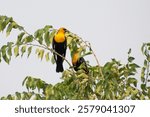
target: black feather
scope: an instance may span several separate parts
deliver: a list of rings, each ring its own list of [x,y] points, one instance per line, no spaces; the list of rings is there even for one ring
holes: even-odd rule
[[[64,42],[60,43],[57,43],[53,38],[53,43],[52,44],[53,50],[55,50],[58,54],[62,55],[60,56],[55,53],[53,53],[54,57],[54,59],[56,62],[56,72],[63,72],[64,71],[63,66],[63,62],[64,60],[61,56],[65,57],[66,55],[67,43],[66,38]]]

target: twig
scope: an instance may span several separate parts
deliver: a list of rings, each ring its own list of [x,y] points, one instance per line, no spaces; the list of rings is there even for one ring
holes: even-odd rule
[[[99,67],[99,71],[103,79],[104,79],[104,75],[103,75],[101,67],[97,57],[96,58],[96,54],[95,53],[91,47],[90,42],[88,47],[91,49],[91,50],[94,57]]]
[[[70,67],[72,67],[72,66],[66,58],[58,53],[54,50],[50,48],[47,48],[49,47],[42,45],[44,44],[40,45],[29,43],[25,44],[28,45],[30,45],[42,48],[46,49],[52,52],[53,53],[54,53],[61,57],[67,62]]]

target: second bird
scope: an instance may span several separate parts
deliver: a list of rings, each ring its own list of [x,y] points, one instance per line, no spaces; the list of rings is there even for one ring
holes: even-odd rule
[[[87,66],[85,59],[83,57],[79,57],[81,56],[79,51],[78,51],[74,53],[73,52],[72,59],[72,63],[75,71],[79,71],[77,70],[82,69],[87,73],[89,72]],[[83,65],[82,67],[81,69],[81,65]]]
[[[65,57],[66,56],[67,42],[65,35],[65,32],[68,31],[64,28],[60,28],[56,34],[53,39],[53,43],[52,44],[53,50],[56,50],[54,51],[61,55],[60,56],[56,54],[57,53],[53,53],[54,55],[54,59],[56,62],[56,72],[63,72],[64,71],[63,64],[64,59],[61,57],[62,55],[63,57]]]

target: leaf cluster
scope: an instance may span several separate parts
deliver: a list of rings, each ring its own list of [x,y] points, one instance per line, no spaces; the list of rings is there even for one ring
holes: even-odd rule
[[[115,58],[101,66],[98,61],[98,59],[94,53],[90,44],[90,43],[85,41],[81,38],[75,34],[70,31],[66,33],[67,45],[70,51],[72,56],[77,50],[81,52],[81,57],[89,55],[93,55],[98,65],[90,65],[90,61],[86,61],[88,67],[89,73],[87,73],[82,69],[75,71],[73,69],[72,64],[68,59],[64,58],[67,63],[71,66],[63,72],[61,77],[62,81],[54,85],[47,83],[40,78],[36,78],[31,76],[27,76],[23,81],[22,85],[26,87],[27,91],[21,93],[17,92],[13,95],[9,94],[8,96],[0,98],[6,101],[6,99],[11,100],[28,100],[32,99],[41,100],[78,100],[97,100],[95,99],[102,100],[115,100],[134,99],[132,100],[150,99],[150,77],[149,79],[150,73],[149,69],[150,65],[150,43],[144,43],[141,49],[143,54],[145,58],[144,61],[144,65],[141,67],[133,61],[136,59],[131,55],[131,49],[129,49],[127,58],[127,62],[128,63],[124,64],[117,60]],[[47,25],[44,27],[35,31],[34,34],[29,34],[23,27],[19,25],[10,17],[4,16],[0,16],[0,32],[4,32],[6,29],[6,36],[9,36],[13,29],[20,31],[15,42],[9,42],[0,48],[0,63],[3,59],[6,63],[10,64],[12,56],[19,57],[19,56],[23,57],[25,53],[27,57],[28,57],[34,52],[41,61],[44,57],[47,62],[55,63],[54,58],[52,52],[60,56],[61,56],[51,48],[53,38],[57,30],[52,27],[51,25]],[[141,84],[138,78],[138,72],[141,68],[141,75],[140,73],[141,80]]]

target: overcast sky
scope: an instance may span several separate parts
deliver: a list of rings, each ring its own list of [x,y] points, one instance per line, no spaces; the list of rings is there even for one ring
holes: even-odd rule
[[[115,58],[122,61],[122,63],[126,63],[128,49],[132,47],[132,55],[136,58],[136,62],[141,65],[143,61],[143,58],[140,49],[142,43],[150,41],[150,0],[0,0],[0,15],[5,15],[13,17],[16,22],[25,27],[25,28],[29,33],[33,33],[37,29],[44,27],[46,25],[53,25],[54,28],[65,27],[71,31],[77,34],[85,40],[90,42],[97,55],[101,65],[103,65],[112,58]],[[28,91],[24,88],[22,88],[22,82],[25,77],[29,75],[31,76],[38,77],[44,80],[49,83],[56,83],[60,81],[61,74],[55,73],[55,65],[50,65],[52,64],[47,62],[38,60],[34,54],[28,59],[24,56],[21,60],[20,56],[18,59],[13,58],[9,65],[4,62],[0,62],[0,97],[9,94],[13,94],[17,91]],[[4,44],[8,41],[15,39],[18,33],[12,32],[10,37],[6,41],[5,37],[5,33],[0,33],[0,46]],[[85,58],[90,60],[91,64],[95,64],[93,58],[89,57]],[[65,64],[65,69],[69,67]],[[67,55],[69,60],[70,54]]]

